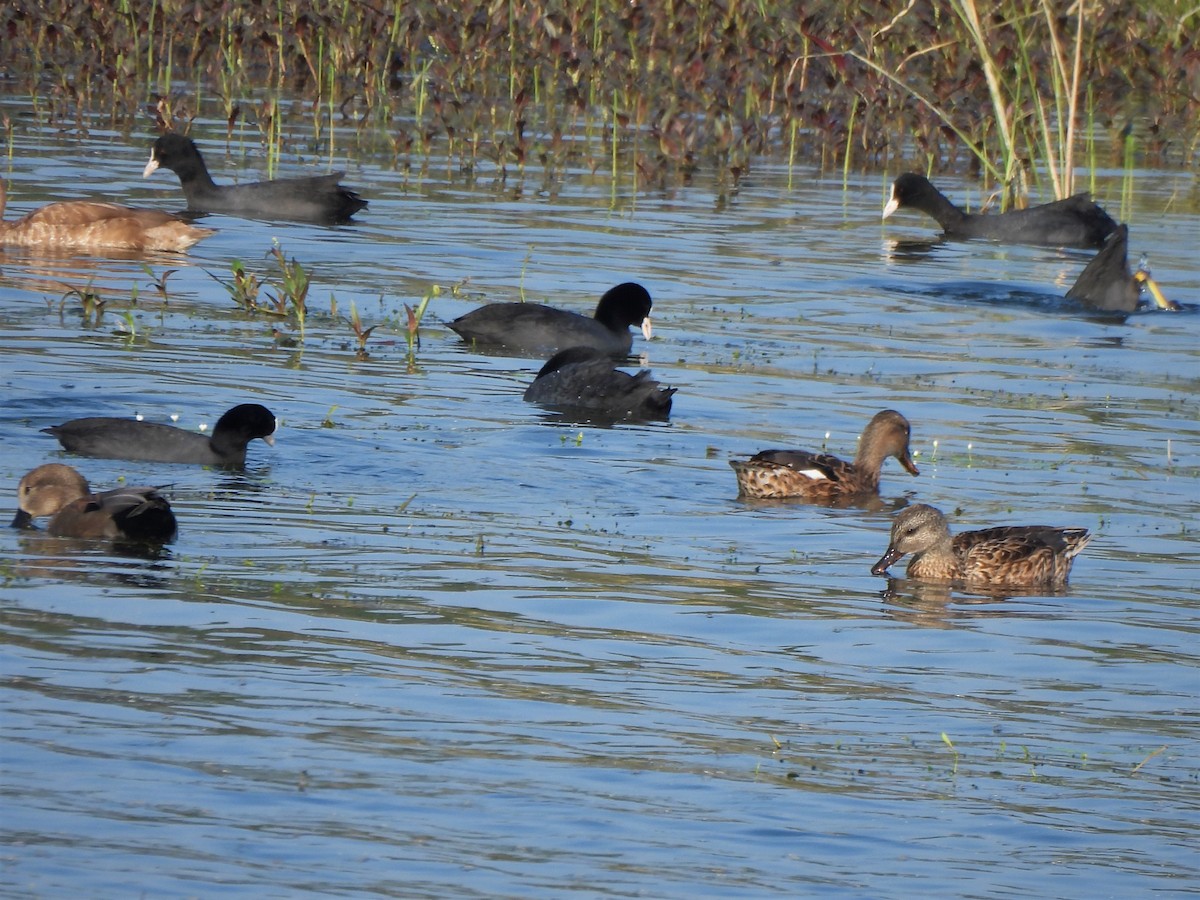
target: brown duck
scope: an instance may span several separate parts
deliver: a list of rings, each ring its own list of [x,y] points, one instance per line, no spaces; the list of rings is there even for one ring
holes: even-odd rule
[[[86,480],[75,468],[55,463],[37,467],[22,477],[18,489],[18,511],[12,523],[13,527],[31,527],[33,518],[50,516],[47,531],[52,535],[90,539],[165,543],[176,534],[176,519],[166,499],[154,487],[124,487],[94,494]]]
[[[795,450],[764,450],[747,460],[730,460],[739,485],[739,496],[761,499],[802,498],[810,502],[827,503],[877,492],[883,461],[893,455],[909,473],[915,476],[920,474],[910,455],[909,445],[911,428],[907,418],[893,410],[883,410],[875,415],[863,431],[855,461],[851,463],[832,455]]]
[[[0,179],[0,246],[21,246],[48,249],[158,251],[184,251],[202,239],[216,233],[213,229],[194,226],[162,211],[147,209],[136,209],[109,203],[82,200],[51,203],[11,222],[2,221],[6,200],[5,183]]]
[[[1086,529],[1043,526],[1007,526],[964,532],[952,537],[945,516],[933,506],[918,504],[905,509],[893,519],[890,543],[885,554],[872,568],[872,574],[881,575],[905,555],[912,554],[906,570],[909,578],[931,582],[962,582],[970,584],[1000,586],[1060,586],[1066,583],[1074,557],[1090,542],[1091,536]]]

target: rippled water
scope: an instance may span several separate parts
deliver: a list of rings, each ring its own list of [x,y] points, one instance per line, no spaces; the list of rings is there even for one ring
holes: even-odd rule
[[[908,213],[880,223],[886,175],[839,178],[762,164],[731,194],[706,181],[670,193],[640,194],[585,171],[554,184],[430,169],[398,172],[368,160],[339,163],[372,205],[356,225],[336,229],[209,217],[220,232],[186,257],[146,259],[156,277],[171,268],[163,304],[140,261],[0,251],[1,479],[11,490],[26,469],[63,456],[41,427],[80,415],[141,415],[193,426],[244,400],[265,402],[283,421],[274,449],[255,442],[244,475],[149,463],[73,459],[94,483],[167,483],[182,529],[164,556],[150,560],[3,529],[3,874],[9,896],[280,895],[514,896],[549,895],[1125,896],[1200,891],[1197,633],[1200,629],[1200,344],[1200,186],[1194,173],[1137,171],[1125,220],[1167,294],[1192,310],[1096,320],[1060,302],[1088,254],[982,243],[932,243],[930,222]],[[475,355],[440,324],[484,302],[528,298],[586,311],[609,285],[639,279],[654,295],[655,340],[634,342],[660,379],[679,388],[671,423],[600,428],[559,421],[520,400],[539,361]],[[1043,520],[1097,531],[1063,593],[994,600],[871,577],[895,507],[915,498],[945,508],[959,528]],[[741,503],[726,460],[773,444],[852,454],[863,423],[887,406],[912,420],[919,479],[887,462],[880,509]],[[167,174],[141,181],[150,136],[16,129],[9,215],[56,198],[102,196],[172,210],[183,203]],[[273,239],[314,273],[306,335],[236,310],[221,285],[234,257],[268,277]],[[329,316],[330,298],[379,327],[359,360],[348,325]],[[437,284],[412,361],[398,323]],[[260,165],[205,145],[220,180]],[[1119,211],[1122,172],[1101,171],[1096,194]],[[89,285],[110,302],[98,319],[65,291]],[[972,185],[940,178],[957,198]],[[196,126],[211,141],[224,126]]]

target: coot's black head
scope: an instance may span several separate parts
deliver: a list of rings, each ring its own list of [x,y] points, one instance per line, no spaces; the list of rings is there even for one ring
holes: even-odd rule
[[[175,132],[169,132],[160,136],[153,145],[150,160],[144,173],[144,177],[159,168],[166,168],[180,174],[193,169],[205,169],[201,154],[195,144],[190,138]]]
[[[272,436],[276,429],[276,418],[266,407],[259,404],[242,404],[234,407],[221,416],[214,429],[214,436],[219,433],[243,436],[246,442],[259,437],[269,443],[273,443]]]
[[[652,302],[649,292],[641,285],[634,282],[626,282],[609,289],[600,300],[595,313],[595,318],[607,325],[614,325],[621,329],[631,326],[642,326],[651,313]]]

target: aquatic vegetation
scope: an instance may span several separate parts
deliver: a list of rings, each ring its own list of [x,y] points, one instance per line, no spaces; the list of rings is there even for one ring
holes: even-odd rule
[[[244,311],[252,314],[261,313],[283,320],[294,320],[300,331],[300,341],[303,341],[308,312],[307,299],[311,284],[310,275],[303,265],[294,258],[288,259],[277,241],[266,255],[276,262],[279,274],[278,283],[273,283],[248,270],[243,260],[235,259],[230,264],[232,278],[224,280],[209,272],[211,277],[224,287],[236,305]],[[267,298],[264,303],[259,296]]]
[[[415,307],[410,307],[407,303],[403,304],[406,315],[406,328],[405,332],[408,356],[411,362],[415,354],[415,349],[420,346],[419,333],[420,324],[432,298],[440,295],[442,290],[441,286],[434,284]]]
[[[1037,166],[1027,166],[1031,158],[1044,167],[1056,197],[1063,198],[1073,193],[1074,164],[1085,38],[1092,23],[1085,20],[1085,4],[1077,4],[1071,57],[1066,55],[1068,17],[1059,17],[1047,0],[1021,8],[1015,3],[984,21],[974,0],[951,0],[950,7],[976,51],[977,64],[985,79],[991,116],[983,117],[996,124],[990,141],[987,132],[968,134],[961,126],[965,118],[948,112],[916,91],[912,93],[940,118],[948,129],[961,138],[980,166],[992,174],[1003,187],[1004,206],[1025,193],[1027,175],[1035,173]],[[882,72],[900,86],[908,87],[894,72]],[[1051,97],[1052,111],[1042,97]]]
[[[1195,72],[1194,20],[1169,0],[1104,0],[1062,11],[1045,0],[1008,0],[983,8],[974,0],[908,4],[899,12],[882,4],[809,4],[801,16],[784,4],[638,4],[609,0],[483,4],[336,5],[325,9],[279,0],[268,15],[231,15],[228,3],[158,0],[134,15],[129,3],[82,5],[49,0],[33,9],[14,7],[0,11],[5,40],[0,57],[13,85],[33,95],[39,116],[83,129],[83,110],[108,111],[114,123],[133,128],[146,105],[165,103],[179,117],[189,105],[216,104],[229,129],[243,119],[259,130],[272,165],[281,150],[281,117],[300,114],[332,158],[339,140],[357,139],[358,149],[407,166],[412,155],[447,155],[465,172],[493,166],[500,179],[534,161],[552,176],[574,165],[610,171],[615,184],[641,191],[687,180],[702,165],[735,183],[763,153],[826,165],[896,168],[899,160],[921,159],[928,169],[978,165],[1008,189],[1044,172],[1059,195],[1070,192],[1075,152],[1105,129],[1116,147],[1127,127],[1138,131],[1143,152],[1155,162],[1186,162],[1197,154],[1200,97],[1176,88]],[[178,89],[182,83],[197,95],[193,104]]]
[[[300,337],[303,341],[307,314],[307,297],[310,285],[310,276],[303,266],[295,258],[287,259],[280,244],[276,241],[269,254],[279,265],[281,281],[277,295],[266,292],[274,304],[276,314],[286,316],[290,313],[297,323],[300,331]]]
[[[239,259],[233,259],[230,264],[232,277],[230,281],[224,281],[209,272],[211,277],[224,287],[236,305],[246,311],[253,312],[258,310],[258,295],[262,285],[258,277],[252,273],[248,272],[243,261]]]
[[[121,320],[122,324],[117,327],[116,333],[124,337],[127,343],[132,344],[138,336],[138,330],[134,314],[131,309],[127,309],[121,315]]]
[[[368,327],[364,327],[355,304],[352,301],[350,313],[346,320],[355,336],[357,343],[357,352],[360,357],[367,356],[366,344],[374,330],[379,327],[378,323]]]
[[[83,287],[70,287],[60,296],[60,310],[64,308],[67,301],[73,298],[78,300],[81,304],[83,320],[98,323],[104,312],[107,302],[90,283]]]
[[[169,302],[169,297],[167,289],[167,283],[171,275],[175,274],[179,270],[175,269],[163,270],[160,275],[156,275],[151,267],[147,263],[142,263],[141,268],[150,279],[151,285],[158,293],[161,297],[164,303]]]

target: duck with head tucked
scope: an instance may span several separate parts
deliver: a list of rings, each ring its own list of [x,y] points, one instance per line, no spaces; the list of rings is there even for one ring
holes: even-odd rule
[[[39,466],[25,475],[18,485],[18,511],[12,523],[13,527],[30,528],[35,518],[49,517],[47,530],[50,535],[96,540],[114,540],[144,543],[166,543],[176,534],[176,520],[169,504],[154,487],[125,487],[94,493],[83,475],[70,466],[55,463]]]
[[[666,419],[670,412],[675,388],[665,388],[652,378],[649,369],[630,374],[614,367],[612,356],[590,347],[572,347],[555,354],[543,367],[524,393],[524,400],[571,414],[610,420],[651,420]]]
[[[889,567],[907,554],[913,554],[906,571],[908,577],[920,581],[999,587],[1037,586],[1060,587],[1066,583],[1075,557],[1085,548],[1092,537],[1086,529],[1048,526],[1006,526],[963,532],[952,537],[945,516],[933,506],[918,504],[904,509],[893,520],[890,543],[884,555],[871,569],[873,574],[884,575]]]
[[[184,251],[202,239],[216,233],[213,229],[195,226],[159,210],[131,208],[110,203],[85,200],[62,201],[49,204],[10,222],[3,221],[7,195],[4,181],[0,179],[0,246],[18,246],[50,250]]]
[[[739,486],[739,496],[760,499],[800,498],[813,503],[834,503],[877,493],[882,466],[887,457],[894,456],[906,471],[915,476],[920,473],[912,459],[909,448],[911,428],[907,419],[895,410],[883,410],[876,414],[863,431],[855,460],[851,463],[833,455],[799,450],[763,450],[747,460],[730,460]]]

